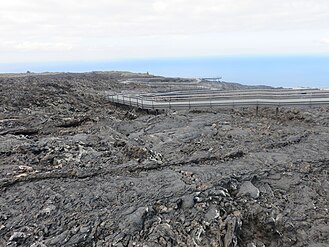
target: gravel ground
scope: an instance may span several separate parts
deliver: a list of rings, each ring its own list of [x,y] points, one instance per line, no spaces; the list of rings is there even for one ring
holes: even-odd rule
[[[329,183],[328,178],[329,156],[329,107],[296,109],[283,107],[276,116],[275,109],[261,108],[257,117],[253,108],[218,110],[167,111],[157,114],[111,105],[106,96],[112,92],[151,90],[147,84],[119,83],[144,75],[118,73],[0,75],[0,246],[24,246],[33,247],[56,246],[223,246],[227,247],[300,246],[322,247],[329,246]]]

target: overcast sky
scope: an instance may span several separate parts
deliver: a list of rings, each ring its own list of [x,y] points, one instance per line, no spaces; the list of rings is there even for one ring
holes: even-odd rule
[[[220,56],[243,55],[259,55],[318,54],[329,54],[329,0],[114,0],[0,0],[0,63],[59,61],[89,61],[121,59],[177,57]]]

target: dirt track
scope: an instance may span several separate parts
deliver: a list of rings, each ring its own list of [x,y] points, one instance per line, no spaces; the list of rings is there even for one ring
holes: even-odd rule
[[[273,109],[260,109],[258,117],[253,109],[194,111],[170,111],[157,115],[111,105],[106,96],[109,92],[131,90],[150,90],[147,85],[117,83],[133,75],[116,73],[69,74],[12,76],[0,76],[0,246],[221,246],[229,247],[238,246],[307,246],[324,247],[329,245],[329,185],[328,178],[329,156],[329,108],[281,109],[277,118]]]

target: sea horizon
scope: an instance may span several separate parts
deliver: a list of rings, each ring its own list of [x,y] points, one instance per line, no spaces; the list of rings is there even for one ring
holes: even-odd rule
[[[223,81],[240,83],[247,85],[264,85],[278,87],[292,87],[329,88],[329,55],[267,55],[265,56],[236,56],[214,57],[171,58],[128,59],[100,61],[76,61],[40,62],[0,63],[0,73],[24,73],[28,71],[37,73],[48,72],[74,72],[109,71],[127,71],[139,73],[148,73],[159,76],[191,78],[198,78],[221,77]]]

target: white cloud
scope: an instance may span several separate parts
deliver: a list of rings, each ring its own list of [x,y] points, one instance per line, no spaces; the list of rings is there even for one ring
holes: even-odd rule
[[[72,50],[72,45],[63,43],[42,42],[23,42],[21,43],[15,44],[14,46],[17,50],[24,51],[41,51],[45,52],[64,51],[68,51]]]
[[[314,46],[314,40],[319,40],[323,43],[327,43],[322,36],[329,36],[329,1],[325,0],[214,0],[123,0],[119,1],[109,0],[13,0],[0,2],[0,51],[5,52],[9,56],[1,55],[0,61],[29,61],[33,53],[33,59],[40,60],[64,60],[126,58],[170,56],[188,56],[244,54],[285,53],[329,53],[328,46]],[[47,51],[53,55],[44,55]]]
[[[329,38],[324,38],[319,41],[323,44],[329,44]]]
[[[152,6],[155,11],[162,14],[166,11],[168,10],[168,2],[160,1],[154,1],[156,2],[152,3]]]

